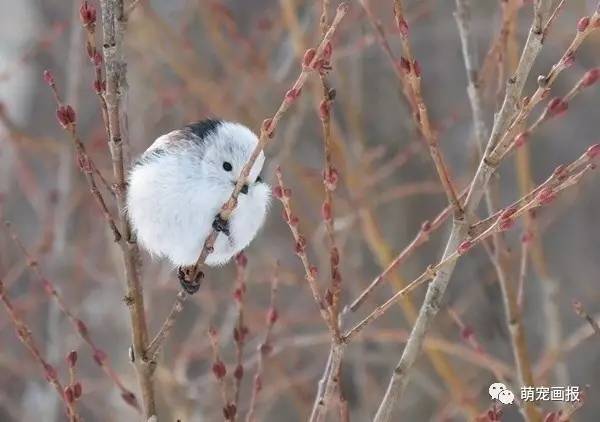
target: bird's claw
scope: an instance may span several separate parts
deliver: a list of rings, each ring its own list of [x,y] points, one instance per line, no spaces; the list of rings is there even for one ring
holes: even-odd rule
[[[221,217],[219,213],[213,221],[212,228],[218,232],[221,232],[228,236],[230,235],[229,226],[229,222]]]
[[[192,295],[196,293],[200,288],[204,274],[202,271],[198,271],[195,278],[191,279],[193,275],[192,273],[193,268],[178,267],[178,277],[181,287],[187,294]]]

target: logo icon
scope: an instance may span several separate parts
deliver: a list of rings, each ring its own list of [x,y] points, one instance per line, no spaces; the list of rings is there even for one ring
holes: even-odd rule
[[[505,384],[498,382],[491,384],[488,390],[490,396],[493,400],[497,400],[504,404],[513,404],[515,397],[512,391],[508,390]]]
[[[502,391],[501,391],[498,396],[498,400],[503,404],[513,404],[515,397],[511,390],[506,389]]]
[[[498,399],[499,393],[507,389],[505,384],[498,382],[490,385],[489,389],[489,393],[490,397],[494,400]]]

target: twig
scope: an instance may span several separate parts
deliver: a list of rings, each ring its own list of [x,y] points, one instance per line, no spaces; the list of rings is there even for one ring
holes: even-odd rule
[[[218,381],[223,403],[222,409],[225,420],[229,420],[234,421],[237,413],[237,407],[229,398],[226,380],[227,370],[225,365],[220,356],[220,351],[218,337],[216,330],[211,327],[208,333],[211,346],[213,353],[213,362],[212,371],[217,381]]]
[[[245,341],[248,334],[248,329],[244,322],[244,304],[246,289],[246,273],[247,259],[244,253],[240,252],[236,257],[237,280],[233,296],[238,308],[238,314],[236,324],[234,328],[233,335],[236,348],[236,366],[233,374],[234,380],[234,385],[233,404],[239,409],[239,400],[242,380],[244,375],[243,356],[243,352],[246,341]]]
[[[367,288],[363,290],[361,294],[349,305],[348,309],[353,312],[356,312],[361,305],[380,283],[384,280],[386,276],[405,260],[414,250],[427,241],[433,225],[427,221],[421,225],[421,228],[415,237],[394,259],[383,271],[383,272],[374,279]],[[443,221],[445,216],[449,215],[450,207],[447,207],[438,217],[436,220]]]
[[[263,387],[263,377],[265,361],[272,349],[272,340],[271,340],[273,328],[278,318],[278,313],[276,305],[276,298],[279,280],[279,265],[277,262],[273,275],[271,283],[271,292],[269,309],[266,316],[266,327],[263,339],[261,343],[258,347],[258,361],[253,380],[252,392],[248,411],[246,415],[246,422],[253,422],[255,419],[254,415],[256,410],[258,396]]]
[[[421,74],[420,66],[414,58],[408,36],[409,30],[405,17],[401,0],[394,0],[394,11],[397,29],[399,30],[401,41],[406,58],[402,58],[402,67],[406,73],[407,80],[412,90],[416,104],[416,110],[417,114],[416,119],[422,134],[427,144],[439,178],[446,194],[448,201],[452,206],[456,215],[461,216],[463,211],[460,203],[446,163],[440,150],[438,141],[430,122],[427,108],[422,97]]]
[[[102,213],[113,234],[115,242],[119,242],[122,236],[114,220],[109,211],[105,201],[101,193],[96,184],[94,174],[100,173],[96,166],[86,151],[85,146],[79,138],[76,129],[76,115],[71,105],[64,104],[57,90],[53,75],[48,71],[44,71],[44,79],[51,89],[57,104],[57,119],[65,131],[69,134],[75,150],[78,166],[84,175],[91,193],[98,207]]]
[[[59,396],[65,404],[65,411],[68,419],[72,422],[78,421],[79,417],[75,409],[72,400],[70,403],[64,393],[64,389],[58,377],[56,369],[44,359],[27,325],[19,317],[12,303],[6,294],[2,280],[0,280],[0,298],[13,325],[19,339],[33,356],[35,361],[40,365],[49,384],[53,386]]]
[[[278,181],[278,185],[274,190],[274,194],[282,203],[284,210],[284,219],[289,227],[295,242],[295,251],[303,265],[306,279],[312,292],[313,298],[318,307],[322,317],[329,329],[333,332],[337,321],[332,321],[328,308],[321,293],[316,279],[317,273],[317,268],[311,264],[306,252],[306,239],[301,233],[299,229],[299,219],[292,211],[290,202],[292,194],[292,191],[284,185],[282,173],[280,167],[276,171],[276,176]]]
[[[467,90],[471,106],[474,132],[476,140],[476,144],[480,155],[483,153],[484,143],[484,139],[487,135],[487,130],[484,118],[483,103],[479,83],[479,76],[477,68],[476,49],[473,43],[470,25],[470,0],[456,0],[456,11],[454,15],[457,22],[468,81],[468,85]]]
[[[259,142],[241,171],[231,196],[221,209],[220,216],[222,220],[228,221],[236,206],[239,194],[256,160],[273,136],[278,123],[283,115],[298,97],[310,73],[316,70],[321,72],[328,69],[331,50],[331,40],[341,21],[348,11],[349,7],[346,3],[342,3],[338,6],[336,14],[331,25],[316,50],[312,49],[307,51],[303,59],[302,71],[284,98],[278,109],[272,118],[264,120],[260,130]],[[203,249],[190,274],[193,281],[198,276],[198,271],[211,251],[218,234],[214,228],[205,241]]]
[[[587,321],[597,335],[600,336],[600,326],[596,320],[586,311],[583,305],[580,301],[573,301],[573,308],[576,314]]]
[[[516,72],[509,80],[503,104],[496,118],[484,156],[473,179],[465,205],[466,216],[473,215],[485,192],[485,188],[494,170],[487,162],[486,157],[496,144],[501,135],[506,131],[516,111],[516,104],[520,97],[534,61],[542,47],[542,21],[538,14],[546,15],[549,8],[549,1],[539,0],[536,4],[536,16],[530,29]],[[445,291],[455,266],[455,261],[451,261],[441,270],[430,284],[420,311],[400,360],[397,364],[383,399],[374,418],[374,422],[385,422],[391,419],[393,409],[400,399],[409,377],[411,369],[416,361],[421,349],[427,332],[440,306]],[[455,219],[444,253],[444,258],[452,254],[465,239],[468,233],[468,226],[464,220]]]
[[[90,334],[89,330],[86,323],[71,312],[53,282],[43,274],[37,260],[30,254],[17,234],[13,229],[10,222],[5,221],[4,226],[6,231],[17,247],[25,257],[27,262],[27,266],[35,273],[43,287],[44,292],[50,299],[55,301],[61,311],[67,318],[75,330],[78,334],[90,348],[93,354],[94,360],[102,369],[118,388],[124,401],[128,404],[140,411],[140,408],[135,394],[125,387],[117,372],[112,366],[107,354],[97,346]]]

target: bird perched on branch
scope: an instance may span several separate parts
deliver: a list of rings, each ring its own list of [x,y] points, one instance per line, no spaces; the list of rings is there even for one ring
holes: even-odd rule
[[[139,244],[152,255],[165,257],[176,266],[180,267],[180,281],[189,294],[195,289],[185,285],[181,276],[181,269],[195,264],[211,231],[215,229],[220,232],[212,250],[205,261],[208,266],[223,265],[250,243],[264,223],[270,199],[270,188],[261,178],[260,174],[265,160],[263,152],[259,154],[240,193],[236,207],[227,221],[220,219],[221,208],[231,196],[242,169],[250,157],[258,142],[256,135],[249,129],[241,124],[217,120],[205,120],[171,132],[157,138],[132,167],[128,180],[127,203],[127,213]]]

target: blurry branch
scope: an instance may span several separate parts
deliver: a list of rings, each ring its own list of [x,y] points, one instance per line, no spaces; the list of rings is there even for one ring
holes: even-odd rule
[[[413,117],[427,145],[439,178],[449,202],[453,206],[455,213],[462,213],[458,198],[446,164],[440,150],[437,135],[431,125],[427,108],[422,97],[421,70],[419,63],[414,58],[408,34],[409,29],[403,11],[402,3],[397,0],[393,3],[397,29],[399,30],[403,50],[406,57],[397,60],[390,47],[381,23],[375,17],[372,11],[368,0],[361,0],[361,4],[375,30],[377,38],[385,53],[392,63],[396,75],[400,81],[407,99],[413,110]]]
[[[276,301],[279,279],[279,264],[277,263],[272,277],[271,286],[270,304],[266,316],[266,327],[263,339],[259,345],[257,351],[257,365],[253,379],[252,390],[249,406],[246,416],[246,422],[253,422],[255,419],[254,414],[256,410],[258,396],[263,387],[264,367],[266,358],[269,356],[273,348],[271,339],[272,335],[273,327],[278,318],[278,313],[276,305]]]
[[[247,326],[245,325],[244,310],[246,296],[247,258],[242,251],[235,257],[236,269],[236,284],[234,289],[233,298],[237,305],[237,316],[235,325],[233,331],[233,336],[236,352],[236,366],[233,374],[234,382],[233,405],[239,410],[239,403],[241,387],[242,382],[245,371],[243,363],[243,356],[244,348],[249,331]]]
[[[0,121],[5,128],[9,136],[14,142],[15,148],[20,148],[29,149],[34,151],[45,150],[54,154],[58,154],[60,151],[60,145],[59,140],[45,137],[35,137],[28,134],[14,122],[8,114],[3,104],[0,102]]]
[[[64,403],[66,415],[70,422],[75,422],[80,420],[72,401],[70,402],[65,395],[63,387],[58,377],[56,368],[47,362],[42,355],[39,348],[32,335],[31,331],[27,325],[18,315],[11,301],[5,292],[2,280],[0,280],[0,300],[3,304],[18,337],[23,344],[33,356],[35,361],[40,365],[44,373],[45,378],[50,385],[54,387],[58,395]]]
[[[139,249],[132,232],[125,210],[127,184],[126,183],[126,163],[124,158],[123,145],[128,145],[127,132],[127,110],[124,100],[127,96],[126,64],[124,60],[123,43],[126,22],[123,0],[101,0],[102,16],[103,48],[106,82],[104,97],[106,104],[106,117],[108,125],[108,142],[111,154],[120,227],[123,241],[119,242],[124,260],[126,285],[127,286],[126,299],[129,309],[131,322],[134,362],[143,399],[144,418],[148,419],[156,415],[156,408],[152,377],[156,362],[147,358],[146,351],[148,340],[148,334],[139,269],[140,258]]]
[[[600,145],[596,144],[592,146],[577,160],[567,166],[561,166],[545,181],[529,193],[495,215],[493,223],[486,227],[484,231],[475,232],[471,237],[466,239],[458,245],[457,249],[445,255],[441,261],[434,265],[429,266],[426,270],[403,289],[399,291],[383,304],[378,307],[360,322],[342,336],[345,342],[349,341],[365,327],[379,317],[400,297],[406,295],[420,285],[433,279],[437,278],[439,272],[450,263],[454,263],[475,245],[496,233],[500,233],[513,227],[516,218],[526,214],[531,210],[550,203],[554,200],[558,192],[577,183],[587,171],[591,170],[594,165],[593,161],[600,155]]]
[[[544,21],[548,15],[550,2],[540,0],[534,4],[534,19],[518,65],[514,75],[509,78],[504,101],[496,119],[483,157],[471,184],[464,208],[468,219],[472,218],[484,194],[490,178],[500,163],[498,156],[502,157],[505,145],[511,143],[503,140],[509,137],[511,124],[518,120],[517,115],[521,116],[525,107],[517,108],[528,75],[535,59],[541,50],[543,38]],[[455,260],[442,267],[430,284],[420,312],[402,356],[395,369],[388,388],[375,417],[375,422],[381,422],[390,420],[394,407],[399,400],[408,381],[408,375],[420,352],[426,334],[440,306],[442,298],[455,266]],[[443,262],[467,238],[469,225],[463,219],[456,219],[444,253]],[[555,66],[549,75],[540,79],[546,89],[565,66]],[[582,33],[589,34],[590,30],[578,31],[573,48],[582,42]],[[594,27],[600,17],[597,11],[593,17]],[[535,103],[532,99],[525,104]]]
[[[391,64],[395,74],[402,88],[403,93],[410,107],[413,111],[412,116],[416,127],[422,128],[420,115],[414,92],[408,80],[408,74],[411,68],[410,62],[403,58],[398,60],[389,44],[384,28],[380,20],[376,18],[370,6],[370,0],[361,0],[360,2],[366,14],[367,19],[373,27],[378,42]],[[442,355],[434,351],[428,351],[428,355],[436,371],[445,382],[449,390],[456,399],[457,404],[467,409],[470,417],[475,415],[476,411],[464,398],[465,386]],[[361,214],[362,227],[370,247],[383,268],[388,266],[392,258],[390,249],[382,237],[376,221],[369,210],[363,210]],[[409,297],[404,297],[400,304],[407,319],[412,325],[416,318],[416,310]],[[397,274],[390,274],[396,289],[401,289],[406,285]],[[407,34],[408,28],[405,20],[395,22],[403,35]],[[413,75],[413,83],[418,78]],[[440,223],[445,222],[445,216]],[[449,191],[444,188],[445,193]],[[407,44],[407,39],[403,45]],[[353,121],[357,119],[349,119]]]
[[[48,71],[44,71],[44,79],[51,89],[57,104],[57,118],[63,129],[67,132],[70,137],[74,147],[78,166],[84,175],[91,193],[98,207],[102,213],[107,223],[113,234],[115,242],[119,242],[122,236],[117,226],[95,181],[95,175],[99,174],[98,168],[87,153],[85,146],[81,141],[76,130],[76,115],[74,110],[70,104],[65,104],[62,100],[58,92],[53,75]]]
[[[3,225],[6,231],[26,260],[27,265],[35,274],[39,280],[45,294],[50,300],[54,300],[63,314],[69,321],[74,329],[91,350],[95,363],[102,368],[105,373],[117,387],[120,390],[121,396],[126,403],[139,410],[139,405],[134,394],[125,387],[118,374],[111,364],[107,354],[97,346],[90,333],[86,323],[71,312],[53,282],[42,273],[38,261],[30,254],[17,234],[13,229],[9,222],[4,222]]]
[[[422,223],[421,228],[413,239],[387,266],[361,293],[357,298],[352,301],[348,308],[351,312],[356,312],[376,287],[393,271],[411,255],[415,250],[428,241],[431,233],[439,228],[447,219],[450,215],[452,210],[451,206],[448,206],[433,219],[433,222],[426,221]]]
[[[237,408],[234,402],[230,398],[227,386],[227,381],[226,376],[228,371],[225,364],[221,358],[219,341],[217,333],[215,329],[211,327],[209,330],[208,334],[213,354],[212,372],[218,383],[223,404],[222,411],[223,416],[226,421],[235,421],[237,413]]]
[[[477,53],[476,47],[473,42],[473,38],[470,25],[470,0],[456,0],[456,8],[455,17],[459,31],[464,61],[467,75],[468,85],[467,90],[470,102],[472,114],[474,131],[476,143],[480,156],[483,152],[484,139],[487,135],[487,131],[484,116],[483,103],[479,81],[479,77],[477,67],[477,61],[476,57]]]
[[[311,289],[315,301],[331,336],[331,346],[325,370],[319,384],[309,421],[321,421],[325,418],[328,406],[336,387],[339,387],[339,371],[345,344],[342,340],[339,329],[338,316],[333,307],[333,293],[328,289],[323,297],[317,282],[317,268],[310,264],[306,251],[306,240],[298,228],[300,222],[297,216],[293,213],[290,200],[292,195],[291,189],[285,187],[283,180],[281,169],[277,169],[276,175],[278,180],[278,185],[274,190],[274,194],[281,202],[284,208],[284,218],[292,233],[295,244],[295,251],[302,262],[305,272],[305,277]]]

